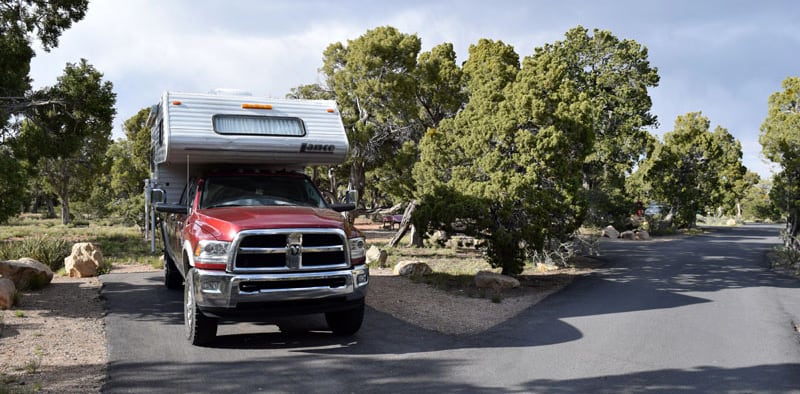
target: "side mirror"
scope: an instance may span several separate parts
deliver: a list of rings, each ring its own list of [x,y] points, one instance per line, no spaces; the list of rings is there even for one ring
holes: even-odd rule
[[[356,190],[349,190],[346,192],[345,199],[345,203],[352,204],[354,205],[357,204],[358,198],[358,191]]]
[[[337,212],[346,212],[354,210],[357,206],[353,203],[346,203],[342,204],[331,204],[331,209]]]
[[[155,206],[155,210],[158,212],[167,213],[171,213],[187,215],[189,213],[189,209],[187,206],[178,204],[156,203]]]
[[[166,201],[166,195],[164,190],[160,189],[152,189],[150,192],[150,201],[157,203],[165,203]]]

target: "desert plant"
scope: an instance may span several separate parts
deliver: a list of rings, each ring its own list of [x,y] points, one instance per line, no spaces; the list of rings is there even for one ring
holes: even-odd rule
[[[542,251],[535,251],[529,256],[534,264],[541,263],[547,265],[554,265],[564,267],[569,266],[572,259],[578,256],[596,256],[600,254],[600,237],[596,235],[581,235],[576,232],[573,237],[565,242],[560,242],[556,240],[552,240],[546,244]]]
[[[48,266],[55,272],[64,265],[64,259],[68,256],[70,251],[68,243],[63,239],[46,235],[22,238],[22,240],[0,243],[0,258],[7,259],[18,259],[24,257],[28,257],[38,261]]]

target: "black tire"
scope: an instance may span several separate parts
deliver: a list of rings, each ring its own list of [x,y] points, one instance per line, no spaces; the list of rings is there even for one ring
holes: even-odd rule
[[[166,251],[164,254],[164,283],[167,288],[173,290],[177,290],[182,288],[184,280],[176,266],[174,261],[170,258],[168,253]]]
[[[364,315],[364,305],[362,302],[358,307],[342,311],[324,313],[328,325],[334,335],[341,336],[350,336],[358,332],[362,324]]]
[[[187,340],[193,345],[202,346],[210,344],[215,339],[218,325],[217,319],[205,316],[199,309],[196,303],[194,295],[194,286],[190,275],[187,275],[187,279],[184,288],[184,314],[185,332]]]

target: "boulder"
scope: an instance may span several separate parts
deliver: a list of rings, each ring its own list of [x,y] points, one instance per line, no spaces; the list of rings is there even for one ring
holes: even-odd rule
[[[429,265],[424,262],[420,261],[404,260],[397,263],[394,268],[393,271],[395,275],[404,276],[419,276],[429,274],[433,272]]]
[[[431,243],[436,246],[445,246],[445,245],[449,239],[449,236],[445,231],[441,230],[437,230],[429,238]]]
[[[477,288],[486,288],[496,290],[502,290],[520,287],[520,282],[515,278],[500,274],[487,271],[481,271],[476,274],[474,281]]]
[[[383,250],[374,245],[372,245],[366,252],[366,260],[367,264],[374,263],[372,262],[377,262],[380,267],[385,267],[388,256],[387,250]]]
[[[608,226],[602,230],[602,236],[612,238],[619,238],[620,234],[613,226],[610,225]]]
[[[12,307],[14,303],[14,296],[16,289],[14,282],[9,279],[0,276],[0,309],[4,310]]]
[[[635,240],[636,238],[636,236],[634,232],[629,230],[621,233],[620,233],[619,237],[623,239],[631,240]]]
[[[65,258],[65,269],[70,277],[80,278],[97,276],[98,269],[103,263],[103,259],[102,252],[92,243],[85,242],[73,244],[71,255]]]
[[[646,240],[650,239],[649,233],[645,230],[638,230],[638,232],[636,234],[636,238],[640,240]]]
[[[53,272],[47,265],[30,258],[22,258],[18,260],[0,261],[0,275],[12,281],[17,289],[25,290],[26,289],[36,289],[41,288],[49,284],[53,277]]]
[[[726,223],[727,226],[736,226],[737,223],[735,219],[731,218],[727,220]]]

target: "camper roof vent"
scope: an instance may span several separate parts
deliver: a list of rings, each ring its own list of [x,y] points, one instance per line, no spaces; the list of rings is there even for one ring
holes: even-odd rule
[[[252,96],[251,92],[239,89],[216,88],[208,93],[218,95],[235,96]]]

